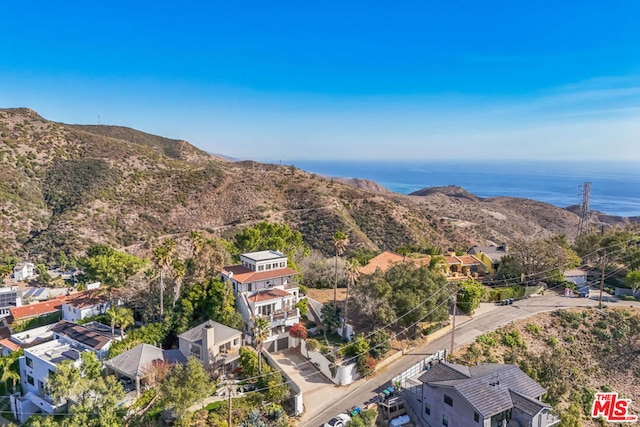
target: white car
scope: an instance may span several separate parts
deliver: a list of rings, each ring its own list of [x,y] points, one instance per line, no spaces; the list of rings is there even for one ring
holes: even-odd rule
[[[346,414],[342,413],[337,415],[329,421],[324,424],[324,427],[344,427],[351,421],[351,417]]]

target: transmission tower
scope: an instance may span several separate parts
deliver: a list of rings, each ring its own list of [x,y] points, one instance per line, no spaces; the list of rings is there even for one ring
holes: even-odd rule
[[[591,212],[590,211],[590,198],[591,182],[584,182],[582,186],[582,200],[580,208],[580,218],[578,231],[578,235],[581,235],[589,233],[589,228]]]

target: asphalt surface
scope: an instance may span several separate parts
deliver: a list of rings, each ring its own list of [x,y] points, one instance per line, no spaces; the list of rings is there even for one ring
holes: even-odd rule
[[[324,423],[337,414],[346,412],[353,406],[363,406],[364,402],[391,385],[390,382],[393,377],[406,370],[427,356],[443,349],[450,349],[451,343],[451,334],[449,333],[410,351],[374,377],[368,380],[360,380],[346,388],[338,388],[328,385],[325,395],[326,400],[321,407],[307,408],[307,412],[302,418],[300,425],[306,427],[322,427]],[[540,296],[534,296],[507,306],[499,306],[477,315],[461,324],[456,324],[455,337],[455,347],[471,342],[479,335],[489,332],[516,320],[527,318],[536,314],[562,308],[596,306],[599,302],[595,291],[591,293],[591,298],[569,298],[555,294]],[[603,299],[605,304],[611,307],[620,306],[638,306],[639,303],[620,301],[607,294]]]

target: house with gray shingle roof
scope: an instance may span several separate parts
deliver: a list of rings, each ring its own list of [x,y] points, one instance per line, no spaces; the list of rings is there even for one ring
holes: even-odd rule
[[[422,385],[421,408],[416,408],[416,413],[421,414],[421,424],[429,426],[462,427],[550,427],[559,423],[560,419],[551,413],[552,408],[540,400],[547,391],[515,365],[487,364],[469,367],[442,362],[434,365],[418,378]]]
[[[205,368],[219,369],[224,366],[231,371],[235,368],[239,359],[239,349],[242,344],[242,331],[237,330],[211,320],[209,320],[201,324],[179,335],[178,334],[179,345],[179,349],[184,357],[193,356],[202,362]]]
[[[187,362],[187,358],[178,350],[164,350],[149,344],[143,343],[115,357],[104,362],[107,375],[113,374],[123,383],[126,391],[135,390],[137,395],[139,396],[141,388],[154,385],[154,369],[160,365],[164,364],[173,365],[178,364],[183,364]]]

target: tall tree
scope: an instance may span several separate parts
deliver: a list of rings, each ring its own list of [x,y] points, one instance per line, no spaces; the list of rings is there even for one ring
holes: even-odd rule
[[[173,307],[175,308],[177,302],[180,297],[182,286],[183,281],[186,274],[186,265],[181,259],[177,259],[172,262],[172,267],[171,272],[174,283],[173,300]]]
[[[255,316],[254,320],[253,331],[254,341],[255,341],[258,353],[258,368],[260,375],[262,372],[262,352],[264,343],[269,336],[270,332],[270,321],[264,318]]]
[[[112,332],[112,337],[115,336],[115,328],[117,325],[120,330],[121,338],[124,339],[124,332],[127,327],[133,325],[134,321],[133,312],[131,309],[124,307],[111,307],[108,312],[110,320]]]
[[[209,395],[213,388],[213,384],[210,380],[208,375],[201,363],[193,357],[190,357],[186,365],[177,364],[173,370],[165,379],[161,384],[160,391],[166,406],[174,410],[178,418],[182,418],[189,407],[204,397]]]
[[[344,253],[349,243],[349,240],[347,236],[344,232],[339,231],[334,234],[333,240],[335,251],[335,269],[334,292],[334,299],[333,303],[334,307],[337,307],[337,295],[338,273],[338,257]]]
[[[160,318],[164,319],[164,288],[165,290],[164,280],[175,258],[175,251],[176,243],[174,239],[169,239],[160,246],[155,249],[153,255],[153,261],[159,272],[160,280]]]
[[[194,230],[189,233],[189,238],[191,246],[191,254],[192,258],[195,258],[203,247],[204,245],[204,240],[200,232]]]
[[[345,271],[347,276],[347,292],[345,302],[345,306],[342,335],[345,340],[347,337],[348,307],[350,295],[350,289],[356,282],[359,276],[360,265],[357,259],[353,259],[347,262]]]

